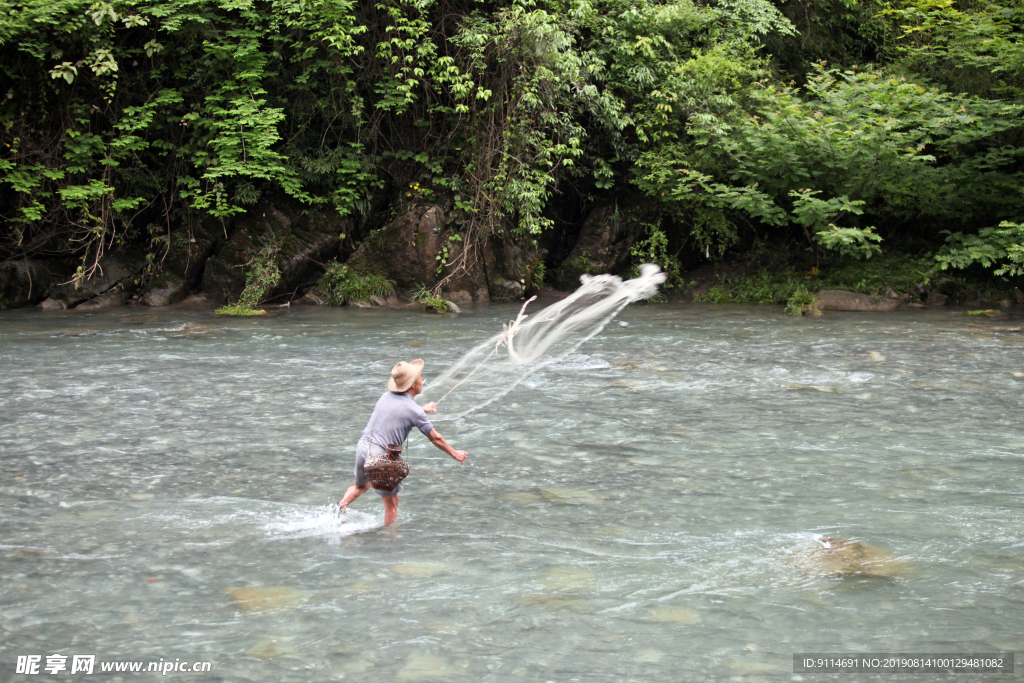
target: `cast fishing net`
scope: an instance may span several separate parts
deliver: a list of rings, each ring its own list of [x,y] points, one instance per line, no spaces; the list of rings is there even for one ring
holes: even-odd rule
[[[423,400],[438,402],[438,411],[431,421],[456,420],[482,408],[505,396],[531,375],[552,364],[564,360],[601,331],[628,304],[653,297],[666,276],[657,265],[645,264],[639,267],[639,277],[625,281],[614,275],[581,276],[582,286],[566,298],[527,316],[526,309],[533,297],[525,303],[516,319],[504,325],[502,331],[474,348],[425,387]]]

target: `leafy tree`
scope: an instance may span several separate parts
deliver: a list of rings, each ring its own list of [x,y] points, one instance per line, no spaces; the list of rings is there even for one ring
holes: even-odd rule
[[[818,66],[804,89],[762,82],[750,95],[754,113],[726,128],[692,118],[690,132],[695,142],[688,155],[665,155],[666,148],[648,152],[639,163],[646,171],[637,184],[678,213],[697,205],[725,210],[771,226],[798,226],[810,244],[852,255],[877,253],[879,236],[868,220],[893,226],[924,218],[939,226],[975,224],[1017,216],[1022,209],[1020,160],[1022,149],[1000,144],[1002,135],[1021,130],[1021,109],[1017,105],[946,93],[872,70],[844,71]]]

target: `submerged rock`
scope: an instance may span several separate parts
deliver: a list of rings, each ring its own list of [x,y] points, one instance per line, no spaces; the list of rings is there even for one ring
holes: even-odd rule
[[[586,491],[575,489],[541,489],[541,495],[547,500],[553,503],[575,505],[594,504],[598,504],[602,501],[599,497]]]
[[[119,323],[132,325],[139,324],[143,324],[157,321],[159,316],[153,315],[127,315],[119,318]]]
[[[525,492],[517,492],[504,495],[504,499],[519,504],[529,504],[541,501],[541,497],[533,493]]]
[[[570,567],[557,567],[549,570],[541,581],[546,590],[559,592],[572,592],[590,589],[596,578],[594,573],[590,569]]]
[[[433,656],[413,656],[407,660],[397,674],[397,679],[405,681],[434,680],[446,681],[461,673],[445,661]]]
[[[239,609],[250,612],[266,611],[285,608],[294,604],[304,597],[304,594],[290,587],[260,587],[248,588],[230,587],[225,590],[232,598]]]
[[[410,563],[408,564],[398,565],[391,567],[391,571],[401,576],[417,578],[429,578],[444,571],[444,567],[438,565]]]
[[[699,619],[699,615],[695,610],[684,607],[661,606],[651,609],[648,613],[648,619],[656,622],[669,623],[693,623]]]
[[[294,648],[282,638],[268,636],[263,638],[246,652],[246,656],[266,660],[281,655],[294,653]]]
[[[896,577],[904,574],[911,568],[908,563],[899,559],[890,553],[865,543],[847,539],[826,536],[815,540],[814,545],[799,552],[796,559],[801,569],[810,573],[841,576]]]
[[[580,612],[585,612],[591,610],[591,602],[585,598],[554,594],[525,594],[517,597],[516,602],[521,605],[531,607],[537,607],[545,609],[557,611],[562,610],[568,610]]]
[[[207,324],[190,322],[182,325],[180,329],[170,332],[170,336],[190,338],[203,335],[213,330],[212,326]]]
[[[791,390],[811,390],[826,393],[839,393],[837,388],[833,386],[820,386],[797,384],[787,384],[784,389]]]

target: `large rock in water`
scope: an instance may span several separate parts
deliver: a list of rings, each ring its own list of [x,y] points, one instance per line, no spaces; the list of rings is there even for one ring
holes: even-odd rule
[[[581,284],[579,279],[582,274],[621,273],[629,267],[631,260],[630,250],[635,238],[639,234],[644,212],[639,208],[621,208],[616,205],[598,205],[589,212],[584,220],[578,241],[559,269],[555,283],[560,289],[574,290]]]
[[[863,294],[842,290],[824,290],[819,293],[811,307],[821,310],[852,311],[887,311],[895,309],[901,302],[897,299],[888,298]]]
[[[421,286],[432,287],[439,280],[437,256],[441,246],[445,220],[445,212],[441,206],[434,204],[418,204],[410,207],[398,216],[365,238],[346,263],[359,274],[379,274],[394,282],[397,287],[408,290],[417,289]]]
[[[28,259],[6,261],[0,264],[0,310],[36,304],[45,298],[55,283],[65,280],[70,276],[70,271],[64,263],[46,262]]]
[[[88,278],[78,283],[72,282],[59,286],[53,290],[48,299],[41,304],[45,308],[72,308],[85,301],[97,298],[116,288],[123,292],[133,292],[137,287],[138,279],[146,263],[145,253],[137,249],[130,248],[104,255],[99,261],[99,268]],[[111,301],[118,298],[113,296],[107,298]]]
[[[223,244],[207,261],[203,270],[201,288],[209,301],[217,303],[238,299],[245,286],[248,257],[273,239],[281,239],[282,245],[276,261],[281,272],[281,281],[268,296],[289,293],[305,285],[316,283],[321,269],[317,263],[328,261],[336,256],[340,246],[340,235],[350,230],[349,222],[333,212],[313,212],[291,201],[264,201],[236,220],[229,238]]]

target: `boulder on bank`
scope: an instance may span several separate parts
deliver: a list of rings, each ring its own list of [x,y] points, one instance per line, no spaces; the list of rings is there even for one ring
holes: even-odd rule
[[[463,249],[468,248],[461,240],[449,240],[452,230],[446,227],[448,215],[444,207],[438,204],[420,204],[409,207],[383,227],[370,233],[345,263],[359,274],[379,274],[394,282],[398,289],[415,290],[422,286],[432,288],[452,269],[446,268],[439,272],[439,256],[458,270],[443,286],[443,298],[458,304],[483,301],[522,300],[531,256],[527,249],[516,244],[505,231],[479,239],[462,262]]]
[[[442,294],[445,299],[456,304],[467,304],[473,302],[486,302],[491,300],[487,276],[483,266],[484,258],[478,249],[468,256],[467,262],[460,268],[463,247],[461,242],[456,242],[450,252],[448,262],[457,270],[449,281],[444,285]]]
[[[0,262],[0,310],[36,304],[44,299],[55,284],[68,278],[70,273],[66,265],[58,262],[47,262],[29,259],[19,259]]]
[[[578,241],[559,269],[556,284],[559,289],[574,290],[580,285],[579,279],[582,274],[619,273],[629,267],[631,259],[630,251],[643,219],[643,213],[639,207],[619,207],[616,203],[595,206],[587,215],[582,225]]]
[[[491,235],[483,245],[482,250],[488,290],[491,301],[518,301],[524,298],[530,273],[529,266],[536,256],[529,249],[513,240],[506,230],[505,234]]]
[[[820,310],[847,311],[889,311],[898,307],[900,303],[899,299],[861,294],[843,290],[824,290],[819,292],[811,308]]]
[[[171,274],[165,273],[158,277],[140,299],[140,303],[147,306],[159,307],[177,303],[185,299],[189,291],[188,285],[184,279]]]
[[[236,219],[227,239],[206,262],[202,273],[201,288],[209,302],[220,303],[237,299],[245,287],[247,263],[250,255],[274,240],[282,240],[276,263],[281,271],[281,279],[271,296],[289,293],[305,285],[314,283],[322,269],[318,264],[336,257],[340,247],[341,235],[350,229],[349,222],[336,213],[314,211],[290,201],[262,201],[243,216]]]
[[[172,233],[169,237],[169,244],[167,252],[161,261],[156,265],[155,274],[145,287],[146,291],[140,298],[141,303],[148,306],[164,306],[180,302],[194,289],[199,285],[207,261],[224,239],[224,228],[220,221],[208,216],[188,229]]]
[[[134,291],[138,285],[138,280],[146,263],[145,253],[138,249],[129,248],[112,254],[106,254],[99,261],[99,266],[90,277],[78,282],[70,282],[56,287],[45,301],[40,305],[44,308],[73,308],[85,301],[95,299],[118,286],[119,295],[112,295],[111,300],[128,292]]]
[[[421,286],[431,287],[438,282],[438,265],[437,256],[441,248],[445,219],[444,209],[436,204],[418,204],[409,207],[379,229],[372,231],[362,242],[345,263],[356,272],[363,275],[374,273],[381,275],[395,283],[396,287],[408,290],[417,289]]]
[[[125,301],[126,296],[124,288],[118,284],[103,294],[88,300],[76,306],[76,310],[93,310],[123,305]]]
[[[323,264],[337,257],[341,247],[341,235],[350,233],[354,229],[351,221],[332,210],[306,210],[292,219],[288,231],[283,240],[278,257],[278,265],[281,271],[281,281],[270,295],[290,294],[304,287],[315,284],[323,273]]]

